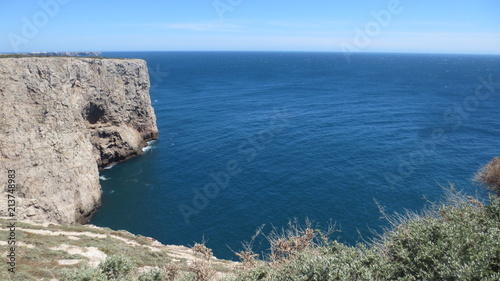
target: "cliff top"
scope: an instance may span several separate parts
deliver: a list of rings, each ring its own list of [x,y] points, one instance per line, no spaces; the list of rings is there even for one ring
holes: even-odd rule
[[[16,274],[16,280],[59,280],[64,271],[79,268],[85,265],[96,267],[108,257],[119,255],[128,257],[139,270],[146,270],[155,267],[162,268],[168,265],[177,267],[180,275],[191,270],[192,264],[203,259],[191,249],[183,246],[164,245],[154,239],[138,235],[134,235],[126,231],[116,231],[91,225],[76,225],[36,224],[25,222],[17,222],[15,230],[18,250],[16,251],[18,268]],[[211,263],[219,276],[233,272],[239,263],[211,258]],[[11,275],[7,270],[8,264],[3,261],[0,265],[0,280],[10,280]],[[2,228],[0,234],[3,238],[8,236],[8,229]],[[0,225],[8,225],[8,221],[0,218]],[[7,241],[0,241],[3,248],[7,246]]]
[[[39,55],[33,55],[13,54],[0,54],[0,58],[67,58],[88,59],[108,59],[129,60],[139,60],[141,59],[127,58],[113,58],[101,56],[64,56],[60,55],[56,56],[46,55],[41,54]]]

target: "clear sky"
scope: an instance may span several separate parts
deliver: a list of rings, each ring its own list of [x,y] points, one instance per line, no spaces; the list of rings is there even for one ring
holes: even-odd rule
[[[0,0],[0,52],[69,51],[184,51],[200,50],[259,51],[307,51],[338,52],[345,51],[376,52],[400,52],[500,54],[500,0],[277,0],[84,0]]]

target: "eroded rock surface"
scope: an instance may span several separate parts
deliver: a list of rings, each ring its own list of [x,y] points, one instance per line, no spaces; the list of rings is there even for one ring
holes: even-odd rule
[[[101,190],[98,177],[99,170],[108,165],[125,160],[140,154],[147,141],[158,138],[156,119],[149,95],[149,77],[145,61],[134,59],[108,59],[53,57],[41,58],[0,58],[0,182],[7,192],[7,170],[15,170],[16,188],[15,192],[17,218],[44,222],[71,223],[87,221],[100,204]],[[0,216],[7,216],[7,194],[3,193],[0,203]]]

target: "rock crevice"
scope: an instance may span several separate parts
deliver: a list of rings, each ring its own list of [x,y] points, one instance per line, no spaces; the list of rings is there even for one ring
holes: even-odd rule
[[[158,138],[156,119],[149,95],[149,77],[145,61],[134,59],[112,59],[49,57],[45,58],[30,57],[26,58],[0,58],[0,97],[1,101],[0,122],[0,179],[3,184],[7,182],[7,170],[16,170],[17,219],[61,223],[86,222],[101,203],[101,190],[98,177],[99,170],[107,166],[141,154],[148,141]],[[4,193],[0,208],[0,216],[8,216],[6,197]],[[5,184],[4,192],[8,190]]]

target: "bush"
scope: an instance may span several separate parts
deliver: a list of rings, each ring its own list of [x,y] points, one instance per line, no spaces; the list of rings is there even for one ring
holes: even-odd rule
[[[439,209],[437,217],[426,217],[420,220],[409,220],[394,231],[389,233],[384,245],[386,258],[390,267],[390,280],[500,280],[500,203],[498,198],[491,197],[490,205],[484,206],[476,200],[469,202],[463,202],[458,206],[445,206]]]
[[[202,260],[196,260],[198,261],[194,261],[192,267],[191,265],[191,270],[195,275],[194,281],[208,281],[213,279],[216,273],[216,272],[213,268],[209,262]]]
[[[84,268],[77,269],[69,271],[64,272],[62,276],[61,281],[108,281],[107,277],[101,273],[98,269],[88,267],[84,267]]]
[[[103,262],[99,266],[99,268],[104,275],[109,279],[122,279],[126,277],[128,273],[134,269],[134,265],[131,260],[125,257],[121,256],[110,256]]]
[[[138,277],[137,280],[140,281],[162,281],[167,280],[167,276],[165,272],[157,268],[146,272],[141,273]]]
[[[265,265],[248,270],[241,271],[232,280],[293,280],[309,280],[313,281],[328,280],[454,280],[458,281],[481,280],[500,280],[500,199],[491,195],[489,205],[485,205],[473,198],[457,194],[451,201],[432,211],[428,211],[422,216],[410,214],[402,218],[376,243],[368,244],[360,244],[354,247],[348,246],[336,241],[326,243],[322,245],[315,244],[289,255],[278,264],[273,260]],[[294,234],[291,238],[301,236]]]
[[[500,195],[500,157],[495,157],[494,159],[476,173],[475,180],[482,183],[487,187],[498,195]]]

